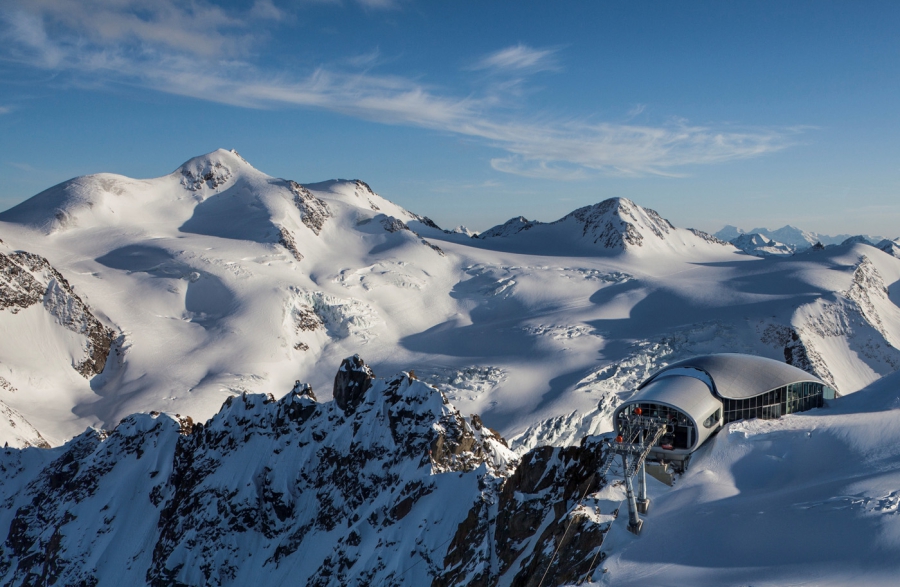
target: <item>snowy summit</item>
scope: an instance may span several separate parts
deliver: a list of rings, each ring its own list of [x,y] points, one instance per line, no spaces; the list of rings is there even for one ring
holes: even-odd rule
[[[892,380],[900,362],[899,260],[890,246],[857,239],[807,250],[791,249],[760,234],[736,236],[730,243],[701,231],[676,227],[661,215],[625,198],[606,199],[548,222],[515,218],[476,236],[461,228],[446,232],[429,218],[398,206],[358,179],[305,183],[268,176],[231,151],[216,150],[153,180],[98,174],[63,182],[0,214],[0,437],[8,446],[0,462],[4,525],[12,532],[0,554],[3,583],[24,584],[41,575],[62,583],[240,584],[292,580],[312,585],[379,584],[524,584],[543,575],[555,586],[608,575],[625,585],[672,578],[679,584],[738,582],[737,568],[755,568],[748,552],[774,556],[772,549],[743,552],[726,525],[714,524],[693,541],[670,545],[670,536],[705,515],[743,518],[755,545],[770,527],[800,543],[809,527],[851,528],[859,548],[826,547],[814,579],[841,581],[859,570],[875,583],[891,575],[890,557],[865,554],[894,552],[893,442],[877,444],[863,422],[874,423],[886,439],[896,437]],[[773,358],[837,394],[814,409],[773,420],[724,420],[693,453],[673,487],[650,486],[653,505],[640,538],[627,533],[616,469],[603,477],[617,412],[645,381],[669,364],[723,352]],[[790,582],[809,576],[807,566],[787,562],[747,572],[754,581]],[[691,543],[727,562],[723,568],[710,568]]]

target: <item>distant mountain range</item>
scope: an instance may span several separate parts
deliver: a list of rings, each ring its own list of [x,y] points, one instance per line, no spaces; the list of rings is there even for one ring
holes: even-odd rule
[[[268,176],[232,151],[220,150],[190,160],[162,178],[134,179],[107,173],[80,177],[50,188],[0,215],[0,443],[9,444],[0,457],[0,584],[224,585],[293,583],[313,585],[560,585],[609,576],[611,584],[698,584],[689,573],[707,573],[707,584],[796,582],[788,566],[755,571],[759,560],[784,555],[784,541],[769,541],[772,526],[793,545],[821,545],[799,529],[834,514],[833,528],[859,530],[828,555],[842,570],[896,559],[896,546],[861,517],[896,511],[896,487],[880,477],[896,470],[893,404],[900,361],[900,241],[826,237],[796,230],[709,233],[675,226],[660,214],[622,197],[606,199],[545,223],[518,217],[476,236],[463,228],[451,231],[382,197],[361,179],[304,183]],[[674,361],[709,352],[744,352],[777,359],[807,370],[840,391],[845,417],[806,415],[774,423],[738,423],[722,431],[674,489],[662,488],[652,514],[664,534],[638,543],[620,525],[621,485],[595,476],[613,411],[652,373]],[[723,543],[740,577],[702,560],[682,565],[696,542],[706,557]],[[722,518],[759,526],[747,558],[730,542],[736,533]],[[853,403],[855,393],[887,381],[876,401]],[[784,501],[784,479],[803,486]],[[676,540],[685,527],[692,540]]]
[[[756,256],[788,255],[809,249],[818,244],[825,246],[847,244],[854,242],[860,242],[873,245],[880,243],[887,239],[879,236],[843,234],[832,236],[807,231],[788,225],[775,230],[770,230],[766,228],[755,228],[749,231],[745,231],[732,225],[727,225],[722,229],[714,234],[717,238],[730,242],[743,251]]]

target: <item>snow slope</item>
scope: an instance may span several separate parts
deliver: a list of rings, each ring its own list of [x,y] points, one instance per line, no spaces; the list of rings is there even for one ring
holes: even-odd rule
[[[221,150],[190,160],[167,176],[141,181],[103,173],[65,182],[0,215],[0,439],[13,447],[0,452],[1,577],[9,584],[31,584],[50,576],[62,583],[243,584],[295,581],[301,584],[504,585],[570,584],[585,578],[610,585],[894,584],[900,547],[897,511],[900,456],[900,258],[859,241],[780,257],[757,258],[700,231],[677,228],[654,212],[619,197],[588,206],[549,223],[515,219],[474,239],[464,232],[448,232],[379,196],[359,179],[301,185],[260,172],[235,153]],[[624,531],[621,483],[593,476],[604,454],[597,435],[610,431],[610,414],[652,371],[693,354],[732,351],[772,357],[814,372],[843,394],[825,409],[771,421],[733,422],[700,451],[674,488],[652,485],[653,504],[640,539]],[[380,381],[358,360],[339,361],[360,352],[376,373],[402,373]]]
[[[437,390],[405,372],[379,381],[358,356],[343,361],[334,382],[334,401],[319,402],[309,385],[298,383],[280,400],[258,393],[229,398],[215,416],[205,423],[154,413],[129,416],[110,432],[90,430],[56,449],[5,449],[0,452],[0,526],[8,531],[0,550],[0,577],[8,585],[57,584],[241,585],[295,583],[321,587],[352,585],[497,585],[521,587],[576,585],[895,585],[900,557],[900,374],[891,375],[858,393],[831,401],[826,408],[771,421],[732,422],[694,455],[688,471],[670,488],[649,478],[650,506],[639,538],[627,532],[620,470],[603,477],[596,475],[606,455],[601,438],[587,437],[577,447],[532,449],[519,459],[476,417],[466,418]]]
[[[698,352],[753,352],[811,369],[847,395],[900,367],[897,283],[900,278],[900,260],[860,242],[783,258],[758,259],[702,232],[674,227],[658,214],[620,197],[582,208],[552,223],[516,219],[480,238],[441,230],[430,219],[405,210],[376,194],[361,180],[337,180],[303,185],[261,173],[234,152],[221,150],[190,160],[169,175],[141,181],[108,174],[72,179],[0,214],[0,234],[8,257],[18,250],[42,256],[66,281],[113,339],[102,373],[86,377],[71,368],[87,343],[37,304],[16,314],[0,309],[7,345],[0,348],[0,375],[12,390],[0,387],[0,400],[54,446],[89,426],[110,429],[130,413],[158,411],[188,415],[200,421],[211,417],[228,396],[288,388],[299,378],[327,391],[329,370],[341,357],[363,352],[378,373],[413,368],[423,380],[436,384],[466,413],[481,413],[488,424],[508,437],[519,452],[546,442],[564,445],[609,428],[608,414],[651,370]],[[54,299],[46,278],[36,295]],[[26,441],[8,433],[0,439],[20,447]]]
[[[732,423],[694,456],[689,471],[671,489],[652,481],[653,502],[639,539],[625,532],[622,518],[615,523],[604,545],[611,553],[597,578],[602,585],[858,585],[896,585],[900,564],[900,377],[895,373],[851,396],[838,399],[826,408],[770,421],[756,420]]]

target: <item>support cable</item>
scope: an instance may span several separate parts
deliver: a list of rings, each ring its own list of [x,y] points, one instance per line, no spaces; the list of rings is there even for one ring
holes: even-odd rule
[[[564,533],[559,542],[537,587],[542,587],[544,581],[568,533],[575,518],[570,516],[569,522]],[[596,473],[593,473],[589,479],[584,492],[575,507],[570,510],[570,513],[579,507],[582,503],[591,487],[591,484]]]

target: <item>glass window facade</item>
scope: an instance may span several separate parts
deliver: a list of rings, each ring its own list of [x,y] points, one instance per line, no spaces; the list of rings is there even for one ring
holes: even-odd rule
[[[824,406],[824,399],[833,399],[834,391],[820,384],[812,382],[800,382],[784,386],[758,396],[738,400],[730,399],[724,399],[724,423],[745,419],[759,418],[764,419],[774,419],[786,414],[801,412]]]
[[[671,407],[654,403],[639,403],[630,407],[631,410],[638,407],[642,409],[642,415],[646,416],[662,418],[670,422],[667,430],[656,445],[668,449],[690,449],[696,440],[697,436],[692,420],[681,411]],[[622,423],[617,423],[618,430],[622,431]],[[619,416],[624,421],[625,412],[621,412]]]

